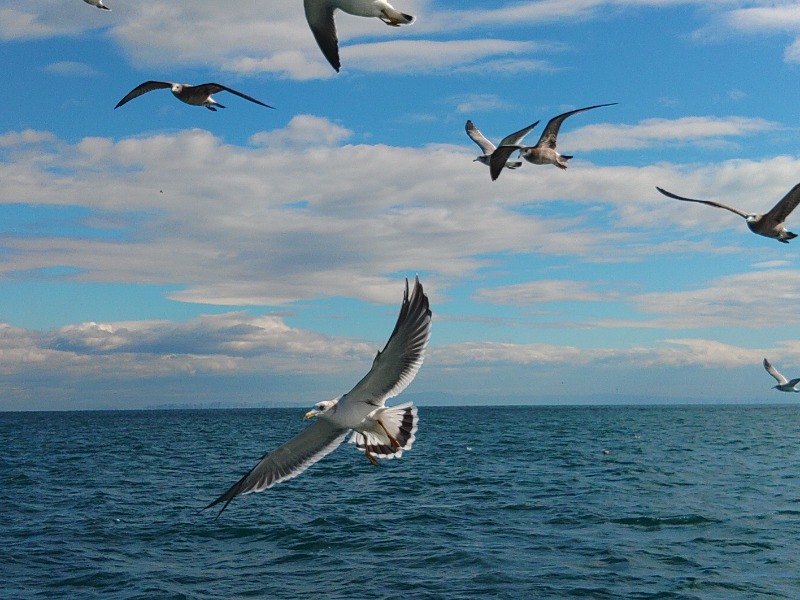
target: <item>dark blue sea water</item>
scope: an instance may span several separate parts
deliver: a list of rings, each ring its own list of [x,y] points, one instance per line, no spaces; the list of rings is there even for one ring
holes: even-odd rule
[[[800,406],[421,408],[417,443],[403,458],[374,467],[350,445],[345,445],[297,478],[262,493],[236,498],[216,522],[216,511],[198,511],[240,477],[266,451],[302,428],[302,409],[52,413],[0,413],[0,597],[9,599],[426,598],[800,598]]]

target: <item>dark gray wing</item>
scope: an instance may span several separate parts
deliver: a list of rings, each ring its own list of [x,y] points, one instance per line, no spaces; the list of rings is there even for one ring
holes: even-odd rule
[[[778,202],[771,210],[764,215],[764,219],[768,220],[776,224],[783,223],[788,216],[797,206],[800,201],[800,182],[787,193],[785,197]]]
[[[574,110],[558,115],[550,120],[546,126],[537,144],[538,147],[548,147],[554,149],[556,148],[556,139],[561,125],[565,119],[575,114],[601,107],[616,105],[618,103],[609,103],[586,107]]]
[[[468,135],[481,149],[486,154],[491,154],[495,149],[495,145],[485,137],[479,129],[475,127],[472,121],[468,120],[465,125],[465,130]]]
[[[429,306],[429,302],[417,277],[410,297],[407,279],[402,306],[394,329],[384,349],[377,353],[371,369],[340,402],[340,406],[346,403],[365,403],[375,407],[383,406],[385,401],[401,393],[414,378],[422,364],[431,329],[432,314]]]
[[[333,68],[338,72],[341,66],[339,56],[338,41],[334,17],[334,8],[325,0],[304,0],[304,8],[307,21],[321,51]]]
[[[713,201],[693,199],[682,197],[667,191],[657,186],[656,189],[662,194],[671,198],[683,201],[694,202],[724,209],[734,213],[746,219],[750,214],[735,208],[719,203]]]
[[[168,88],[171,88],[173,84],[169,82],[155,81],[148,81],[141,84],[129,92],[125,97],[120,100],[114,108],[118,108],[133,99],[153,90]]]
[[[255,103],[268,108],[274,108],[250,96],[218,83],[207,83],[195,86],[192,86],[197,90],[209,95],[223,91],[228,92]]]
[[[508,146],[504,146],[500,145],[490,156],[490,174],[492,181],[497,179],[512,153],[520,148],[518,145]]]
[[[536,127],[540,121],[537,121],[529,126],[511,134],[502,139],[499,146],[506,146],[519,145],[527,134]]]
[[[223,512],[232,499],[241,494],[260,492],[278,483],[295,477],[338,447],[350,431],[337,428],[324,419],[319,419],[278,448],[267,454],[245,475],[222,495],[204,508],[209,508],[220,503],[225,503],[217,516]]]

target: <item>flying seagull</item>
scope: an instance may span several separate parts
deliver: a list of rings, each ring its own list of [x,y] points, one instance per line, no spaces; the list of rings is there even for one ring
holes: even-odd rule
[[[88,4],[93,5],[99,9],[107,11],[111,11],[111,9],[104,5],[102,1],[103,0],[83,0]]]
[[[305,415],[305,419],[317,418],[315,422],[287,442],[264,456],[251,470],[206,508],[225,502],[218,516],[237,495],[263,491],[282,481],[295,477],[338,447],[347,435],[351,434],[350,440],[376,466],[378,458],[399,458],[405,450],[409,450],[415,440],[418,422],[416,407],[411,402],[389,407],[385,406],[386,400],[400,394],[413,379],[423,363],[424,355],[430,334],[432,314],[429,307],[429,302],[417,277],[410,297],[407,279],[401,310],[393,331],[383,350],[378,352],[368,373],[348,393],[334,399],[319,402]]]
[[[561,125],[566,118],[578,113],[602,107],[614,105],[618,103],[610,103],[586,107],[570,111],[553,117],[547,124],[537,144],[532,147],[521,146],[518,142],[514,144],[501,144],[492,154],[490,161],[490,174],[493,181],[498,178],[509,156],[516,150],[520,150],[520,157],[533,164],[541,165],[552,164],[562,169],[567,169],[567,163],[573,156],[559,154],[556,150],[556,140]],[[510,139],[526,130],[522,130],[505,139]]]
[[[116,104],[115,109],[125,104],[131,100],[153,90],[170,88],[174,96],[185,103],[196,106],[203,106],[215,112],[217,108],[226,108],[215,100],[211,95],[223,91],[228,92],[255,103],[268,108],[274,108],[252,97],[217,83],[209,83],[194,85],[156,81],[147,81],[136,87]]]
[[[477,127],[475,127],[472,121],[468,120],[465,126],[466,131],[469,137],[480,147],[484,154],[473,160],[489,166],[490,162],[490,157],[496,148],[493,143],[488,140]],[[505,138],[501,141],[501,145],[513,145],[520,144],[524,138],[539,122],[537,121],[528,127]],[[515,169],[521,167],[523,162],[517,161],[507,160],[505,167],[511,169]]]
[[[668,197],[682,201],[695,202],[724,209],[734,213],[746,219],[748,228],[754,233],[786,243],[798,235],[785,229],[784,221],[800,202],[800,183],[792,188],[771,210],[764,214],[750,213],[719,203],[711,201],[693,199],[682,197],[667,191],[659,187],[655,187],[660,193]]]
[[[777,389],[784,392],[800,392],[800,389],[796,389],[796,387],[800,382],[800,378],[789,380],[775,369],[765,357],[763,363],[765,369],[778,383],[778,385],[773,386],[773,389]]]
[[[377,17],[389,26],[398,27],[403,24],[411,24],[415,17],[398,11],[384,0],[304,0],[304,7],[307,21],[322,53],[334,69],[338,72],[341,66],[339,57],[337,33],[334,18],[334,12],[338,9],[355,16],[370,17]]]

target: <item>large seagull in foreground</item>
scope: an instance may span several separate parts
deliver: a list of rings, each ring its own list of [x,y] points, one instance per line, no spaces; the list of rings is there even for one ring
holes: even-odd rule
[[[656,186],[657,190],[663,195],[677,200],[700,203],[730,211],[746,219],[747,225],[752,232],[762,236],[775,239],[785,244],[791,239],[796,238],[797,234],[788,231],[784,225],[784,221],[800,202],[800,183],[798,183],[770,210],[765,214],[749,213],[727,205],[712,201],[692,199],[679,196]]]
[[[317,418],[315,422],[287,442],[264,456],[255,466],[227,491],[205,508],[224,502],[220,515],[236,495],[260,492],[278,483],[295,477],[338,447],[347,435],[351,433],[350,441],[363,451],[372,464],[377,464],[377,458],[399,458],[405,450],[409,450],[414,442],[418,421],[416,408],[411,402],[389,407],[385,406],[386,400],[400,394],[413,379],[421,366],[430,334],[432,313],[418,277],[410,296],[407,279],[403,301],[395,327],[384,349],[377,353],[370,370],[348,393],[331,400],[319,402],[305,415],[305,419]]]
[[[414,22],[414,17],[398,11],[385,0],[304,0],[305,15],[308,23],[321,51],[333,68],[338,72],[341,66],[339,57],[338,40],[334,17],[334,12],[338,9],[355,16],[370,17],[378,18],[388,25],[396,27]]]
[[[763,365],[766,371],[779,383],[772,388],[785,392],[800,392],[797,386],[800,382],[800,378],[796,378],[789,380],[775,369],[768,360],[767,358],[763,358]]]
[[[218,108],[227,108],[212,98],[212,94],[224,91],[231,93],[252,102],[268,108],[272,107],[252,97],[218,83],[208,83],[195,85],[158,81],[147,81],[136,87],[120,100],[114,108],[118,108],[131,100],[151,91],[169,88],[177,99],[185,103],[196,106],[203,106],[214,112]]]

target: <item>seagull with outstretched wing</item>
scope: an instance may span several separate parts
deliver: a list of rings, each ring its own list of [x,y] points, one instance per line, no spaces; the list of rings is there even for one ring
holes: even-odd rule
[[[102,0],[83,0],[88,4],[92,5],[100,9],[106,11],[111,11],[111,8],[108,7],[104,5]]]
[[[800,202],[800,183],[798,183],[771,209],[766,213],[762,214],[756,213],[748,213],[739,209],[715,201],[693,199],[679,196],[656,186],[657,190],[662,194],[671,198],[683,201],[699,203],[727,210],[744,218],[748,227],[752,232],[762,236],[775,239],[783,243],[787,243],[798,235],[787,230],[784,223],[787,218]]]
[[[766,370],[778,383],[777,385],[773,386],[773,389],[777,389],[784,392],[800,392],[797,388],[798,383],[800,383],[800,378],[796,378],[789,380],[775,369],[769,361],[765,357],[762,364]]]
[[[182,102],[195,106],[203,106],[214,112],[218,108],[227,108],[215,100],[211,95],[223,91],[231,93],[249,101],[268,108],[272,107],[250,96],[218,83],[208,83],[195,85],[158,81],[148,81],[141,84],[132,90],[116,104],[115,109],[122,106],[131,100],[149,92],[160,89],[170,89],[175,97]]]
[[[489,166],[491,157],[496,148],[494,144],[486,138],[470,119],[465,123],[465,129],[469,137],[480,147],[484,153],[473,160]],[[540,122],[536,121],[535,123],[501,140],[501,145],[519,145],[527,134]],[[515,169],[521,167],[523,162],[517,161],[507,160],[505,167],[509,169]]]
[[[287,442],[265,455],[251,470],[206,508],[223,503],[220,515],[235,496],[264,490],[298,475],[338,447],[349,433],[350,441],[363,451],[372,464],[377,464],[377,458],[398,458],[413,445],[418,424],[417,409],[411,402],[389,407],[385,406],[385,401],[399,394],[411,383],[422,364],[430,334],[432,315],[427,297],[417,277],[410,295],[407,280],[401,309],[393,331],[384,349],[377,353],[370,370],[348,393],[331,400],[319,402],[305,415],[306,419],[316,418],[315,422]]]
[[[516,150],[520,151],[520,158],[537,165],[552,164],[563,170],[567,168],[567,161],[574,157],[570,155],[562,155],[556,151],[556,142],[561,125],[566,118],[576,114],[601,107],[612,106],[618,103],[609,103],[580,108],[557,115],[548,122],[536,145],[527,147],[522,145],[518,142],[505,144],[502,142],[493,153],[490,162],[490,174],[493,181],[498,178],[509,156]],[[521,132],[507,137],[511,138]]]
[[[355,16],[370,17],[377,17],[386,24],[395,27],[405,24],[411,24],[414,20],[413,16],[400,12],[384,0],[304,0],[304,8],[307,21],[321,51],[333,68],[338,72],[341,68],[337,32],[334,17],[334,13],[337,9]]]

